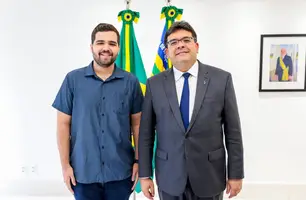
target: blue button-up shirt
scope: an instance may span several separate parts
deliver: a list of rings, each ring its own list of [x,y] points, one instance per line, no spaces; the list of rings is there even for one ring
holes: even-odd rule
[[[93,69],[92,61],[89,66],[77,69],[72,71],[67,74],[52,105],[55,109],[72,116],[71,121],[70,138],[70,163],[74,170],[76,180],[81,183],[93,183],[97,182],[104,183],[110,181],[121,180],[129,177],[132,173],[132,168],[134,161],[134,151],[131,140],[131,125],[130,116],[141,111],[143,100],[143,96],[138,79],[134,75],[116,67],[113,73],[108,79],[104,81],[97,76]]]

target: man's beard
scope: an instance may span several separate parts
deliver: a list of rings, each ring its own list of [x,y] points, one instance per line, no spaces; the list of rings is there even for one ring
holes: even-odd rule
[[[117,56],[118,55],[113,55],[113,53],[107,52],[101,52],[97,54],[94,54],[93,52],[93,57],[95,62],[100,66],[106,68],[110,67],[115,61]],[[111,58],[103,59],[101,54],[109,54],[109,57]]]

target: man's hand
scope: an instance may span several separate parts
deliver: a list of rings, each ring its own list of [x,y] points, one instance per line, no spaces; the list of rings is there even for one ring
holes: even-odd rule
[[[134,163],[133,167],[132,176],[132,181],[134,181],[134,186],[133,184],[132,190],[134,190],[138,181],[138,167],[139,169],[138,163]]]
[[[73,189],[72,191],[71,182],[75,187],[76,185],[76,183],[74,175],[73,169],[70,165],[64,168],[63,169],[63,175],[64,181],[69,191],[73,194],[74,194]]]
[[[226,194],[230,194],[229,197],[230,198],[237,196],[237,194],[241,191],[242,187],[242,179],[229,179],[227,183]]]
[[[150,178],[146,178],[144,179],[140,179],[141,187],[141,189],[143,193],[148,199],[153,200],[154,194],[155,194],[154,189],[154,184],[152,179]]]

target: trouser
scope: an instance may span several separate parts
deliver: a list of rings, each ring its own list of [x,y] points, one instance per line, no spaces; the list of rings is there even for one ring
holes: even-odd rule
[[[132,187],[134,183],[131,179],[132,178],[128,178],[128,179],[117,181],[108,182],[103,184],[101,183],[96,183],[88,184],[76,183],[76,186],[71,185],[74,192],[74,194],[75,200],[129,200],[129,198],[132,192]]]
[[[192,190],[191,186],[188,179],[187,184],[184,193],[179,196],[173,196],[164,192],[164,191],[159,190],[159,196],[160,200],[223,200],[223,192],[217,195],[210,197],[197,197]]]

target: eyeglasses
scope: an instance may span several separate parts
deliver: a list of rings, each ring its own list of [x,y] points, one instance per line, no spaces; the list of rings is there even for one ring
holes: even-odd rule
[[[184,44],[188,44],[192,43],[192,41],[196,42],[196,38],[190,37],[184,37],[180,39],[174,39],[167,42],[168,45],[173,47],[178,45],[180,41],[181,43],[181,40]]]

